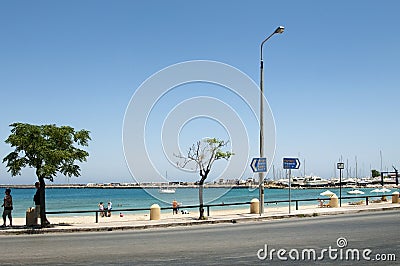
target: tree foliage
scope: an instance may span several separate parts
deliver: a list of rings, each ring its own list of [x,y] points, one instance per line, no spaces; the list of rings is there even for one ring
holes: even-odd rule
[[[75,162],[76,160],[80,162],[86,161],[86,158],[89,154],[85,151],[77,148],[72,145],[75,143],[82,146],[88,146],[89,136],[89,131],[85,130],[75,131],[72,127],[66,126],[58,127],[54,125],[43,125],[39,126],[21,123],[15,123],[11,125],[11,134],[5,142],[15,149],[2,160],[7,163],[8,170],[13,176],[20,175],[22,169],[28,166],[36,169],[36,175],[40,178],[45,178],[52,181],[58,172],[70,177],[80,175],[80,167]]]
[[[373,178],[376,177],[380,177],[381,173],[380,175],[380,172],[374,169],[372,169],[371,172]]]
[[[200,178],[199,183],[199,195],[200,215],[200,219],[204,219],[203,198],[203,187],[204,183],[208,176],[215,161],[222,159],[228,160],[234,153],[230,151],[222,151],[222,148],[227,146],[229,143],[229,141],[220,140],[216,138],[207,138],[193,144],[189,149],[186,156],[180,154],[176,156],[182,160],[182,162],[176,164],[182,168],[185,168],[189,166],[194,165],[194,170],[199,171]]]
[[[75,131],[73,127],[65,126],[58,127],[55,125],[34,125],[23,123],[14,123],[9,126],[12,127],[10,136],[4,141],[15,149],[3,159],[3,163],[7,163],[8,172],[13,176],[20,175],[23,168],[28,167],[36,169],[36,174],[40,182],[41,210],[42,224],[44,216],[42,216],[45,212],[45,196],[44,192],[45,184],[44,179],[48,179],[52,181],[58,172],[69,177],[80,175],[80,167],[75,162],[84,162],[89,155],[87,151],[75,147],[74,144],[82,146],[88,146],[88,141],[90,140],[89,131],[85,130]]]

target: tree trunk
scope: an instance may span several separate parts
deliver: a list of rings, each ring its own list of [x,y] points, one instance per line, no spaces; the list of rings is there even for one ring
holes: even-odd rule
[[[204,215],[203,198],[203,189],[204,185],[203,182],[200,182],[199,185],[199,211],[200,215],[199,218],[200,220],[204,219]]]
[[[41,226],[44,227],[47,225],[46,211],[45,202],[45,184],[44,179],[43,177],[39,177],[40,189],[39,187],[40,197],[40,212]]]

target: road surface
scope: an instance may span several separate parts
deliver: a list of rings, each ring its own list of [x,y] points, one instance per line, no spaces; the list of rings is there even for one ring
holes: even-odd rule
[[[369,265],[394,265],[400,260],[399,211],[380,211],[364,213],[290,219],[185,227],[164,228],[133,231],[123,231],[30,235],[0,236],[1,265],[27,264],[32,265],[38,264],[103,265],[249,265],[283,264],[304,265],[314,264]],[[368,255],[369,261],[361,257],[359,261],[354,261],[350,254],[347,261],[338,257],[340,253],[344,254],[349,250],[357,249],[360,253],[366,250],[372,250]],[[312,249],[316,251],[316,257],[324,257],[323,261],[313,261]],[[387,261],[383,263],[375,260],[381,253]],[[278,249],[282,249],[287,252],[278,256]],[[299,254],[299,260],[296,256],[296,250]],[[272,249],[276,251],[269,256]],[[301,260],[303,251],[305,258]],[[266,257],[266,244],[268,251]],[[331,257],[336,254],[338,258]],[[331,254],[327,253],[331,248]]]

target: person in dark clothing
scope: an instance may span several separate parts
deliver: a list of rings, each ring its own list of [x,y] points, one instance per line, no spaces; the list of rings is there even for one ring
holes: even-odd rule
[[[40,193],[39,189],[40,187],[40,183],[38,182],[35,183],[36,192],[34,196],[33,200],[35,204],[35,217],[36,219],[40,217]]]
[[[40,207],[41,203],[40,198],[40,182],[35,182],[36,193],[35,194],[33,198],[33,200],[35,204],[35,217],[36,219],[40,218]],[[46,217],[46,223],[49,224],[49,222]]]
[[[5,195],[2,207],[4,207],[3,213],[2,218],[3,216],[3,227],[7,226],[6,225],[6,217],[8,217],[9,218],[10,226],[12,226],[12,215],[13,205],[11,193],[11,189],[7,188],[5,191]]]

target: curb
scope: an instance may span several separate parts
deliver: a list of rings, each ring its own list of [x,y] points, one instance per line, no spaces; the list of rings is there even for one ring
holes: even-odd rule
[[[115,226],[87,227],[63,228],[32,228],[16,229],[0,231],[0,235],[10,235],[33,234],[60,233],[92,232],[122,231],[133,230],[141,230],[159,228],[161,228],[191,226],[210,224],[233,224],[241,222],[248,222],[263,221],[284,219],[293,218],[303,218],[325,216],[349,214],[368,212],[387,211],[400,209],[400,206],[383,206],[383,207],[359,209],[334,210],[326,212],[300,213],[290,214],[281,214],[265,216],[253,217],[222,218],[218,218],[206,220],[199,220],[175,222],[169,222],[167,221],[162,223],[141,225],[125,225]]]

